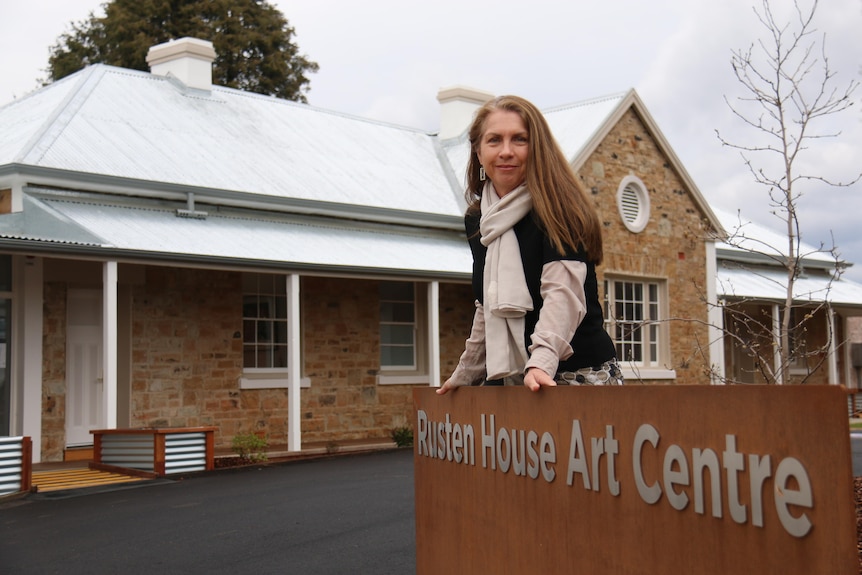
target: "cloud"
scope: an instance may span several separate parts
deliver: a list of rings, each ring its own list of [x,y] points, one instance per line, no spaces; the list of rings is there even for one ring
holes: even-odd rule
[[[780,223],[771,213],[768,188],[757,184],[738,151],[722,146],[715,134],[716,129],[728,141],[744,146],[762,140],[763,134],[747,126],[731,112],[724,99],[735,105],[739,105],[738,97],[745,95],[730,66],[731,49],[744,49],[757,42],[764,33],[748,2],[732,1],[719,3],[690,3],[683,11],[677,31],[662,42],[648,73],[637,86],[645,102],[704,195],[712,205],[730,211],[742,209],[747,217],[773,228],[780,228]],[[832,246],[832,235],[843,257],[862,263],[862,240],[858,239],[858,213],[862,212],[862,187],[858,184],[848,188],[833,188],[817,182],[800,182],[796,190],[805,192],[798,204],[804,238],[810,243]],[[818,135],[842,131],[841,137],[811,140],[794,165],[796,174],[822,175],[835,180],[851,181],[862,168],[862,118],[852,110],[811,125]],[[815,23],[820,32],[812,38],[819,41],[825,34],[830,66],[837,72],[837,85],[846,85],[858,71],[859,44],[853,31],[862,24],[862,5],[853,0],[838,0],[820,6]],[[769,158],[757,153],[746,153],[756,169],[773,165],[779,157]],[[862,282],[862,265],[846,276]],[[787,16],[787,4],[781,4],[775,12],[777,17]]]
[[[401,0],[366,0],[362,3],[331,0],[274,0],[294,28],[301,52],[320,64],[320,72],[311,76],[310,103],[318,107],[434,132],[439,128],[438,89],[459,84],[494,92],[519,94],[546,108],[635,88],[709,203],[732,212],[744,206],[748,218],[773,226],[766,191],[758,188],[737,152],[721,145],[714,132],[717,128],[731,141],[744,142],[751,137],[724,102],[725,96],[733,100],[740,92],[730,66],[730,50],[748,47],[763,34],[751,8],[761,4],[750,0],[726,0],[719,2],[615,0],[611,2],[525,2],[512,0],[438,0],[434,2],[405,2]],[[71,22],[85,19],[91,10],[99,10],[102,0],[41,0],[37,2],[9,2],[0,21],[0,52],[16,55],[1,62],[0,105],[31,90],[47,64],[48,49]],[[860,262],[852,277],[862,282],[862,249],[856,214],[862,213],[860,184],[848,189],[806,188],[802,216],[809,241],[828,240],[831,228],[845,257]],[[816,21],[819,34],[825,34],[829,60],[840,84],[861,78],[862,46],[857,37],[862,25],[862,2],[856,0],[821,1]],[[847,179],[859,171],[862,142],[862,121],[858,106],[840,117],[841,138],[814,142],[800,166],[839,179]],[[793,3],[774,0],[776,15],[785,16]]]

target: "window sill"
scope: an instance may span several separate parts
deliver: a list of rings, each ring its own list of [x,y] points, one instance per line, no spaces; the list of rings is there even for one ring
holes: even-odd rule
[[[290,387],[290,382],[288,376],[280,377],[269,374],[265,377],[245,375],[239,378],[239,389],[286,389]],[[311,388],[310,378],[300,378],[300,388]]]
[[[675,380],[677,376],[675,370],[648,368],[629,367],[621,364],[621,371],[626,382],[630,381],[634,382],[639,381],[664,380]]]
[[[430,378],[427,374],[413,375],[377,374],[377,385],[430,385]]]

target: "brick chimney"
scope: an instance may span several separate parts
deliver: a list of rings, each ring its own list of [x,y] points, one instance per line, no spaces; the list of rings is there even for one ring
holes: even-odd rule
[[[474,114],[478,108],[488,101],[494,98],[494,94],[462,86],[455,86],[438,90],[437,98],[441,106],[441,118],[439,136],[442,140],[459,136],[468,128],[473,119]]]
[[[151,73],[155,75],[165,76],[169,74],[189,87],[209,91],[212,86],[212,66],[216,56],[212,42],[194,38],[187,37],[153,46],[148,51],[147,60]]]

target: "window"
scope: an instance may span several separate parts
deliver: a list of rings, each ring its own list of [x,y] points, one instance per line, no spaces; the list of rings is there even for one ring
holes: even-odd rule
[[[620,215],[626,228],[633,233],[638,233],[644,230],[649,220],[650,214],[650,199],[645,185],[639,178],[630,175],[622,179],[617,192],[617,202]]]
[[[288,355],[287,340],[288,324],[287,309],[286,276],[249,273],[243,275],[243,369],[286,369]]]
[[[380,371],[377,377],[378,384],[429,384],[428,351],[429,347],[427,330],[428,290],[427,284],[423,283],[383,281],[379,284]]]
[[[663,363],[668,363],[663,356],[665,324],[661,323],[664,287],[662,283],[651,281],[629,281],[607,279],[605,283],[605,291],[607,331],[614,341],[618,358],[622,363],[650,368],[660,368]]]
[[[379,290],[380,312],[380,361],[381,369],[417,369],[417,359],[416,338],[417,334],[416,317],[416,301],[414,284],[410,282],[381,282]]]

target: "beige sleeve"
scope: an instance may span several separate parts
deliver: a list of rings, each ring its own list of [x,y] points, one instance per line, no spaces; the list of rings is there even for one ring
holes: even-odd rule
[[[484,309],[477,299],[475,303],[476,309],[474,315],[471,332],[465,344],[465,349],[460,358],[458,365],[450,378],[455,385],[471,385],[476,381],[484,378],[486,373],[485,359],[486,355],[485,346],[485,328]]]
[[[530,357],[526,365],[526,369],[533,367],[541,369],[554,378],[560,361],[572,355],[573,351],[570,345],[573,336],[586,314],[586,303],[584,285],[588,266],[583,262],[568,259],[546,263],[542,271],[540,292],[543,299],[543,304],[535,330],[531,336]]]

